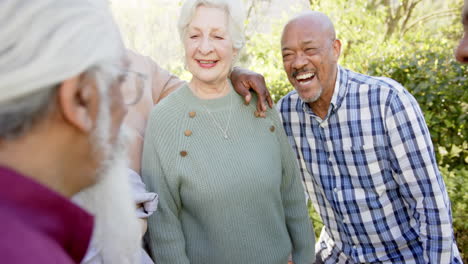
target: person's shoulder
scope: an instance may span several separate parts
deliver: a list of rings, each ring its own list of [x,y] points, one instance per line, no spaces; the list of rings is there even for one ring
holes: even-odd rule
[[[346,70],[348,82],[356,83],[359,85],[367,85],[373,88],[380,88],[378,89],[373,89],[374,91],[387,92],[395,92],[399,93],[407,91],[399,82],[391,78],[383,76],[373,76],[355,72],[348,69],[343,69],[345,72]]]
[[[161,100],[154,106],[153,107],[153,111],[158,112],[176,112],[180,111],[181,107],[180,103],[186,103],[189,99],[187,95],[187,89],[189,89],[186,83],[181,88],[174,91],[167,96]]]
[[[14,214],[2,214],[2,225],[0,225],[0,232],[2,235],[0,238],[0,255],[3,263],[72,263],[71,259],[57,242],[53,241],[50,237],[45,235],[41,232],[33,228],[20,219],[17,219]]]
[[[127,49],[126,51],[126,55],[128,60],[130,63],[130,68],[135,69],[139,68],[140,65],[146,65],[150,59],[150,58],[134,51]]]
[[[153,106],[149,115],[147,127],[151,126],[153,130],[159,130],[165,127],[164,129],[168,129],[174,126],[183,114],[184,111],[186,111],[186,107],[188,103],[187,89],[189,89],[185,83],[181,88],[176,90],[163,99]]]
[[[279,100],[276,104],[276,108],[278,112],[282,113],[286,111],[289,112],[297,108],[298,103],[300,102],[300,98],[299,95],[295,89],[293,89],[293,90],[289,92]]]
[[[134,71],[136,71],[145,74],[149,74],[153,75],[160,72],[165,72],[156,62],[156,61],[149,57],[136,52],[129,49],[128,50],[127,48],[126,53],[127,58],[130,63],[129,67]]]

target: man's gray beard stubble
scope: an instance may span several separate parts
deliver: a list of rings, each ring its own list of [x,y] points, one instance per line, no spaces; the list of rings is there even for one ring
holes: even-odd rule
[[[313,103],[319,99],[322,93],[322,89],[321,88],[319,92],[316,96],[309,98],[305,98],[299,95],[303,102],[304,101],[306,103]]]

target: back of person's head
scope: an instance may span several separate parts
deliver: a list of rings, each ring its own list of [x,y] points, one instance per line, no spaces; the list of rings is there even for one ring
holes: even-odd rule
[[[93,76],[97,83],[102,93],[110,85],[102,79],[102,72],[114,72],[113,67],[119,63],[124,53],[121,37],[114,23],[106,0],[1,0],[0,6],[0,139],[15,139],[25,134],[50,111],[55,107],[54,98],[58,88],[63,81],[76,75],[83,74]]]
[[[233,46],[238,52],[244,47],[245,43],[244,26],[244,22],[246,17],[245,10],[243,4],[241,0],[187,0],[184,4],[181,9],[179,18],[178,23],[178,28],[180,37],[182,41],[183,41],[187,28],[194,16],[196,11],[197,7],[202,6],[219,8],[224,10],[228,18],[228,27],[229,33],[231,37]]]

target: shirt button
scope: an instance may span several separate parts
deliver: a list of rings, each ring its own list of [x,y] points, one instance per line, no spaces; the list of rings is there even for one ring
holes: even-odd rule
[[[336,193],[338,192],[338,189],[336,187],[332,190]]]
[[[275,130],[275,126],[271,126],[270,129],[271,132],[274,132]]]
[[[192,111],[193,112],[189,112],[189,116],[190,118],[194,118],[196,116],[196,112]]]
[[[355,249],[356,251],[357,247],[356,245],[355,245],[353,245],[353,249]]]
[[[186,157],[188,155],[187,151],[181,151],[180,154],[182,157]]]
[[[190,130],[186,130],[184,133],[184,135],[188,137],[192,135],[192,131]]]

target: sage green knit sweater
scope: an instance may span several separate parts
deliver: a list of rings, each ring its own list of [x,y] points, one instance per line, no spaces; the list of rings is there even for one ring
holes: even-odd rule
[[[198,263],[203,264],[240,264],[245,263],[264,264],[286,264],[291,252],[295,264],[311,264],[314,259],[314,236],[311,223],[308,217],[303,189],[295,156],[287,140],[276,110],[269,110],[265,119],[254,117],[256,101],[246,107],[242,98],[231,89],[228,95],[219,99],[203,100],[195,96],[186,84],[163,100],[152,110],[146,130],[142,163],[142,177],[149,190],[159,193],[159,209],[149,218],[146,239],[150,249],[150,253],[158,264]],[[224,138],[213,117],[224,130],[232,112],[228,133],[229,139]],[[211,110],[211,117],[203,106]]]

